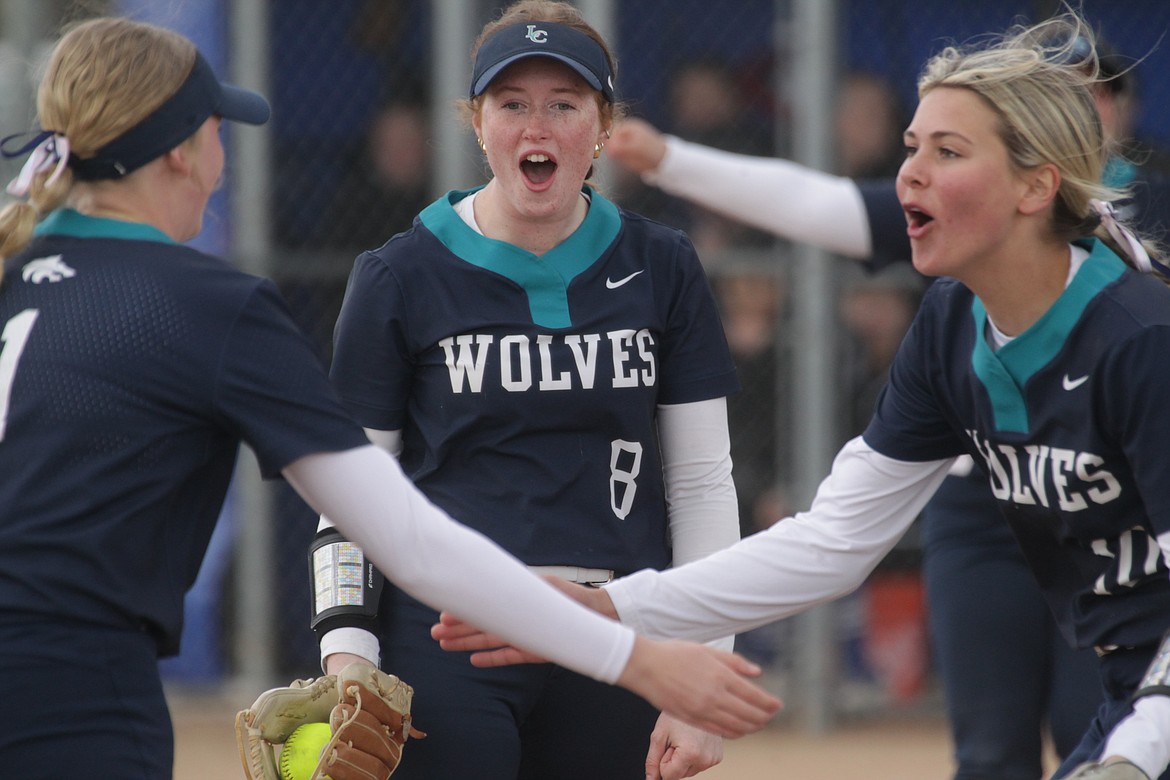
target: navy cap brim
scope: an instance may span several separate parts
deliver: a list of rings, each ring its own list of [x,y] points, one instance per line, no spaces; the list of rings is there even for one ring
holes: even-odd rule
[[[567,65],[586,81],[592,88],[601,91],[605,91],[597,76],[586,66],[570,58],[554,52],[544,51],[531,51],[513,55],[491,66],[476,80],[472,90],[473,95],[481,94],[487,87],[504,69],[518,61],[530,58],[541,57],[557,60]]]
[[[270,119],[271,111],[268,101],[258,93],[243,88],[221,83],[221,98],[215,113],[224,119],[255,125],[265,124]]]
[[[137,124],[101,148],[91,157],[82,159],[70,154],[69,164],[79,179],[90,180],[120,178],[154,159],[193,135],[210,116],[215,115],[227,120],[257,125],[266,122],[270,115],[270,107],[266,99],[253,91],[221,83],[205,59],[197,53],[191,72],[176,92]]]

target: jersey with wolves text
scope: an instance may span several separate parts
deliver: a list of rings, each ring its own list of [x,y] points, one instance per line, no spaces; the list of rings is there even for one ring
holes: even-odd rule
[[[356,260],[336,330],[331,376],[346,406],[366,428],[403,431],[402,466],[428,497],[455,518],[481,531],[527,563],[601,567],[623,572],[670,564],[662,470],[655,420],[657,406],[720,398],[739,388],[710,287],[694,249],[683,233],[618,209],[594,192],[585,222],[561,244],[541,257],[478,234],[451,207],[469,193],[455,190],[426,208],[408,231]]]
[[[1157,642],[1165,631],[1170,610],[1170,580],[1156,537],[1170,533],[1170,406],[1164,398],[1170,372],[1170,290],[1155,279],[1130,270],[1099,241],[1084,243],[1092,252],[1060,298],[1036,324],[994,353],[984,336],[987,317],[980,301],[956,280],[941,279],[932,286],[896,359],[864,440],[878,452],[900,460],[932,460],[967,452],[986,468],[993,494],[1017,537],[1066,637],[1077,645],[1135,646]]]

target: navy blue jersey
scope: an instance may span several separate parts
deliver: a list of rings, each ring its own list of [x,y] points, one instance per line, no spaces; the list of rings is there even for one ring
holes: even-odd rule
[[[65,210],[51,215],[27,250],[6,260],[0,303],[0,619],[40,615],[144,629],[154,635],[161,654],[177,651],[183,594],[195,578],[230,479],[241,439],[252,446],[267,477],[308,453],[349,449],[367,442],[362,431],[346,416],[310,346],[292,323],[273,284],[235,270],[222,261],[174,243],[149,226],[91,218]]]
[[[1064,293],[1037,323],[995,353],[984,338],[986,313],[978,299],[956,280],[941,279],[932,286],[897,357],[864,440],[884,455],[910,461],[944,458],[966,452],[986,466],[993,494],[1017,537],[1066,638],[1076,646],[1107,645],[1137,646],[1157,642],[1170,624],[1170,581],[1155,536],[1170,532],[1170,449],[1166,445],[1170,408],[1164,397],[1170,362],[1170,289],[1154,279],[1131,271],[1099,241],[1085,243],[1092,252]]]
[[[666,565],[671,561],[655,407],[723,397],[739,388],[710,287],[691,243],[681,232],[623,211],[594,192],[585,222],[560,245],[541,257],[476,233],[451,207],[469,192],[451,192],[422,211],[411,229],[356,260],[336,330],[332,378],[349,410],[368,428],[403,431],[402,466],[426,495],[455,518],[479,530],[529,564],[560,564],[607,568],[622,572]]]

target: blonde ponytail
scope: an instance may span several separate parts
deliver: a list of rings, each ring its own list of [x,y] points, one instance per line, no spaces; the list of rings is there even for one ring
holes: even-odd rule
[[[144,119],[179,89],[198,56],[194,44],[174,31],[130,20],[110,17],[87,20],[70,28],[55,46],[36,96],[39,126],[68,141],[63,155],[85,159]],[[11,256],[27,247],[39,219],[65,204],[74,179],[71,169],[58,170],[37,169],[27,181],[27,202],[12,203],[0,211],[0,259]]]
[[[19,193],[18,197],[28,196],[26,200],[10,203],[0,210],[0,285],[3,281],[3,260],[23,250],[31,240],[35,227],[42,217],[63,205],[72,186],[72,172],[66,167],[62,167],[58,172],[50,169],[33,172],[26,193]]]

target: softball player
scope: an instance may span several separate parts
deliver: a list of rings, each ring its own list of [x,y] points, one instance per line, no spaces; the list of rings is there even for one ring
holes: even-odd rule
[[[935,656],[944,686],[956,762],[955,780],[988,777],[1029,779],[1042,775],[1042,733],[1049,728],[1058,756],[1066,756],[1079,742],[1101,699],[1094,652],[1072,649],[1061,636],[1009,528],[1003,522],[983,474],[965,457],[960,471],[947,478],[923,511],[924,572],[930,609],[928,613]],[[894,179],[859,181],[830,176],[787,161],[734,155],[662,135],[640,119],[620,123],[607,148],[607,155],[668,192],[768,228],[784,238],[800,235],[813,244],[832,247],[879,267],[911,255]],[[1159,171],[1112,158],[1105,180],[1133,191],[1125,207],[1144,232],[1161,231],[1168,199],[1166,177]],[[1102,82],[1094,86],[1106,135],[1115,142],[1129,138],[1136,78],[1116,54],[1102,55]],[[786,202],[795,193],[817,206],[817,218],[810,219]],[[999,639],[1006,629],[1017,639],[1010,646]]]
[[[988,777],[1025,780],[1042,776],[1043,732],[1050,732],[1057,755],[1064,757],[1078,744],[1101,699],[1095,654],[1089,649],[1072,649],[1060,634],[1022,554],[987,487],[987,477],[965,457],[924,509],[921,522],[929,622],[935,659],[944,687],[956,763],[955,780]],[[788,161],[734,155],[664,135],[637,119],[620,122],[607,148],[607,155],[665,191],[760,226],[788,239],[797,235],[818,246],[832,246],[875,267],[910,259],[910,246],[893,179],[851,180],[815,171]],[[1098,40],[1102,80],[1093,87],[1105,134],[1113,145],[1124,145],[1126,156],[1114,155],[1106,167],[1105,183],[1126,189],[1129,197],[1119,205],[1142,232],[1152,235],[1166,231],[1170,186],[1165,171],[1149,163],[1160,155],[1131,139],[1139,85],[1129,63]],[[1074,62],[1089,55],[1088,43],[1079,40]],[[1010,645],[1000,640],[1006,630],[1016,639]],[[817,213],[804,213],[810,202]]]
[[[896,181],[916,267],[926,275],[951,277],[933,284],[891,370],[890,380],[867,432],[844,447],[810,509],[707,559],[664,573],[642,572],[580,597],[650,635],[707,636],[748,629],[844,594],[859,585],[907,527],[963,453],[980,463],[1063,635],[1073,646],[1096,649],[1106,700],[1083,740],[1055,775],[1118,779],[1162,777],[1170,757],[1170,640],[1165,640],[1170,603],[1166,556],[1170,549],[1170,497],[1162,439],[1168,413],[1160,394],[1170,333],[1170,292],[1163,283],[1168,273],[1117,220],[1107,201],[1118,193],[1101,185],[1106,148],[1086,78],[1051,41],[1093,40],[1082,20],[1072,16],[1014,31],[982,49],[946,49],[929,63],[919,83],[920,106],[906,134],[907,158]],[[449,648],[474,647],[484,641],[450,625],[436,632]],[[481,658],[481,664],[509,660],[505,653]]]
[[[243,441],[254,448],[265,476],[285,475],[312,505],[331,514],[404,589],[432,603],[488,619],[520,641],[544,646],[568,667],[602,680],[620,682],[707,728],[731,735],[759,726],[777,703],[739,678],[752,665],[707,647],[655,644],[586,612],[561,619],[565,601],[522,566],[430,505],[346,414],[271,282],[237,272],[224,262],[179,245],[198,233],[208,198],[223,172],[222,119],[264,123],[270,109],[260,95],[221,84],[189,40],[158,27],[119,19],[98,19],[75,27],[55,47],[38,94],[38,119],[45,129],[20,153],[32,153],[9,192],[27,198],[0,211],[0,252],[6,257],[0,296],[0,675],[0,695],[10,704],[0,716],[0,764],[23,777],[170,778],[173,736],[155,659],[178,651],[183,593],[195,578]],[[729,683],[734,692],[709,709],[709,692],[690,689],[680,667],[695,663],[714,686]],[[665,676],[672,655],[683,659]]]
[[[724,397],[739,388],[714,301],[694,248],[682,233],[622,211],[584,183],[607,138],[614,112],[613,61],[603,41],[571,5],[539,1],[518,3],[485,28],[476,47],[468,113],[494,177],[485,188],[450,192],[422,212],[410,230],[356,259],[335,333],[332,378],[349,410],[399,456],[405,470],[430,500],[542,572],[596,585],[641,568],[661,568],[724,548],[739,538]],[[556,666],[477,671],[439,649],[428,634],[438,615],[395,587],[386,589],[378,616],[335,614],[317,624],[327,670],[356,653],[410,680],[419,692],[414,713],[430,734],[399,770],[404,778],[469,777],[488,779],[682,777],[720,759],[719,741],[662,720],[654,746],[647,747],[659,713],[630,697]]]

